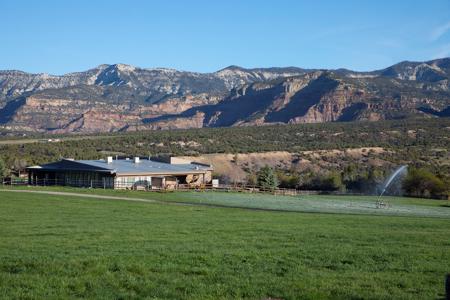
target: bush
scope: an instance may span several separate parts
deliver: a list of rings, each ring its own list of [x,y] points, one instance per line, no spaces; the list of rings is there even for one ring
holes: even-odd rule
[[[403,182],[403,188],[406,194],[410,196],[418,197],[433,198],[441,198],[444,194],[446,190],[446,187],[443,181],[432,173],[424,169],[410,169],[407,176]]]
[[[319,176],[321,175],[319,175],[313,178],[310,183],[305,186],[307,189],[318,190],[328,191],[345,190],[345,186],[342,181],[342,178],[340,174],[336,172],[329,173],[331,174]]]
[[[322,189],[327,190],[344,190],[345,188],[344,184],[343,186],[342,178],[340,174],[336,172],[334,172],[332,173],[324,178],[323,177],[322,184]]]
[[[295,189],[298,187],[300,179],[299,175],[294,173],[295,174],[286,174],[280,171],[276,174],[279,180],[279,187],[284,188]]]

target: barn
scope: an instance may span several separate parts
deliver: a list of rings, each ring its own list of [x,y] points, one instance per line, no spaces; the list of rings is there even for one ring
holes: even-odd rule
[[[113,157],[107,157],[106,159],[92,160],[85,160],[63,159],[59,161],[41,165],[28,167],[28,181],[30,185],[57,185],[83,187],[94,187],[120,189],[151,189],[174,188],[181,184],[185,184],[198,186],[210,183],[212,179],[213,166],[179,159],[174,157],[162,159],[142,159],[138,157],[131,159],[113,159]]]

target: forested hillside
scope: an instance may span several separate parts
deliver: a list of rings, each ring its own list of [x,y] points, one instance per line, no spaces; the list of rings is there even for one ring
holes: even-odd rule
[[[65,157],[70,157],[78,159],[88,159],[101,158],[109,154],[124,156],[140,155],[145,157],[159,155],[197,155],[207,153],[243,153],[273,151],[286,151],[294,153],[309,150],[324,150],[369,147],[382,147],[394,150],[396,154],[386,159],[408,161],[413,164],[427,163],[435,167],[439,166],[443,171],[448,169],[447,161],[450,144],[450,118],[444,118],[440,119],[420,119],[377,122],[335,123],[249,127],[216,128],[164,131],[150,131],[131,133],[121,133],[98,136],[89,136],[85,139],[73,140],[65,140],[63,135],[60,142],[40,142],[25,144],[7,144],[0,145],[0,155],[8,167],[12,167],[15,160],[24,160],[29,164],[38,164]]]

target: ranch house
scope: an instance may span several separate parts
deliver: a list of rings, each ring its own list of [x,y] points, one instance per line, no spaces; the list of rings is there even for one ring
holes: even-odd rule
[[[60,161],[37,166],[27,167],[29,185],[59,185],[83,187],[95,187],[119,189],[151,189],[174,188],[180,184],[186,184],[196,186],[200,186],[211,182],[213,167],[209,165],[188,161],[173,157],[164,159],[141,159],[138,157],[131,159],[114,159],[108,156],[107,159],[93,160],[83,160],[63,159]]]

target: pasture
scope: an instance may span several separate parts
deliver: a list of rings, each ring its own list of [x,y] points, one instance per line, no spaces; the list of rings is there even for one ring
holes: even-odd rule
[[[445,201],[398,198],[389,198],[390,209],[374,209],[372,197],[324,196],[290,197],[225,193],[155,193],[59,188],[32,188],[41,191],[46,190],[120,196],[156,200],[152,203],[86,198],[65,195],[27,194],[0,190],[0,298],[44,299],[77,298],[104,298],[127,299],[140,298],[163,299],[265,299],[270,298],[293,299],[371,299],[390,298],[407,299],[442,298],[444,294],[444,275],[450,271],[450,208]]]

